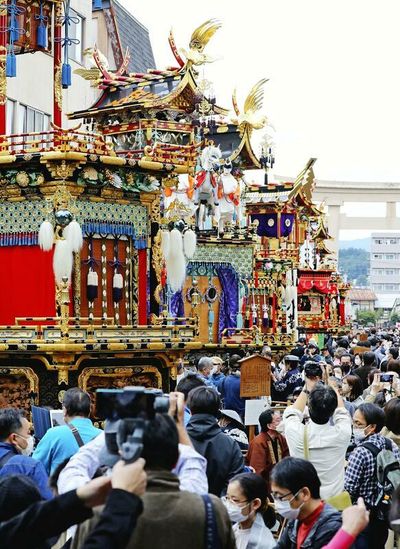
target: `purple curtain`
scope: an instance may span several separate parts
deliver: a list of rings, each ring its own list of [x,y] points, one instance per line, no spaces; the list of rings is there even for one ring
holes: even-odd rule
[[[259,236],[276,237],[278,233],[277,228],[277,213],[266,213],[264,214],[251,214],[251,220],[253,221],[258,220],[259,224],[257,228],[257,233]]]
[[[217,275],[218,275],[222,290],[220,301],[219,314],[219,325],[218,327],[219,341],[221,338],[222,331],[227,328],[236,328],[239,301],[238,296],[238,276],[235,270],[230,266],[216,266]]]
[[[281,216],[281,223],[280,221],[281,229],[281,236],[288,237],[292,231],[294,220],[294,214],[282,213]]]
[[[184,309],[184,304],[183,299],[182,290],[178,291],[172,295],[171,300],[171,306],[170,304],[171,310],[171,315],[176,318],[179,317],[183,317],[185,316]]]

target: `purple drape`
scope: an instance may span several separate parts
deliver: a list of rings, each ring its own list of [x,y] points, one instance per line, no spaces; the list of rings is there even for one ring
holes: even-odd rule
[[[294,214],[282,213],[281,216],[281,236],[285,237],[289,236],[292,230],[294,221]]]
[[[258,220],[257,234],[260,236],[273,237],[277,237],[278,233],[278,217],[276,213],[266,213],[262,214],[251,214],[251,220],[253,221]],[[286,213],[282,213],[280,220],[280,234],[285,237],[289,236],[292,230],[294,221],[294,214]]]
[[[184,311],[184,304],[183,299],[182,290],[179,290],[172,295],[170,305],[170,311],[172,316],[176,318],[179,317],[183,317],[185,316]]]
[[[219,341],[221,338],[222,331],[227,328],[236,328],[238,309],[239,304],[238,301],[238,277],[236,271],[230,266],[221,266],[223,265],[215,267],[218,275],[222,290],[220,301],[219,314],[219,323],[218,327]]]

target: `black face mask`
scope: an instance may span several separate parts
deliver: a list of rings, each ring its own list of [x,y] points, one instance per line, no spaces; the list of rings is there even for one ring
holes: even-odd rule
[[[351,368],[351,364],[343,364],[345,365],[341,365],[341,369],[343,374],[348,374],[350,372]]]

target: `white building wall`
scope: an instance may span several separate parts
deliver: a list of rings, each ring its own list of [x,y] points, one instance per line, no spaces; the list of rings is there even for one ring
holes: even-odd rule
[[[14,133],[21,133],[20,123],[21,109],[18,107],[22,104],[36,109],[52,116],[53,112],[53,55],[41,52],[30,54],[18,55],[17,60],[17,78],[7,78],[7,97],[15,102],[14,107],[13,120],[9,125]],[[89,82],[74,73],[75,69],[88,65],[88,59],[84,57],[82,64],[70,59],[72,70],[72,86],[67,90],[63,90],[63,127],[77,126],[77,121],[67,121],[66,113],[82,109],[91,105],[99,95],[99,91],[91,87]],[[82,51],[89,47],[92,47],[97,40],[96,32],[98,27],[92,20],[92,0],[71,0],[71,6],[83,19],[83,32]]]

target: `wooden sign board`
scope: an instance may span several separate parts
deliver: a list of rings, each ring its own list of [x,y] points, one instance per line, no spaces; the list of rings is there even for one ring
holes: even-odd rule
[[[255,398],[263,396],[270,396],[271,374],[271,362],[269,358],[256,354],[238,361],[241,365],[240,372],[240,398]]]

